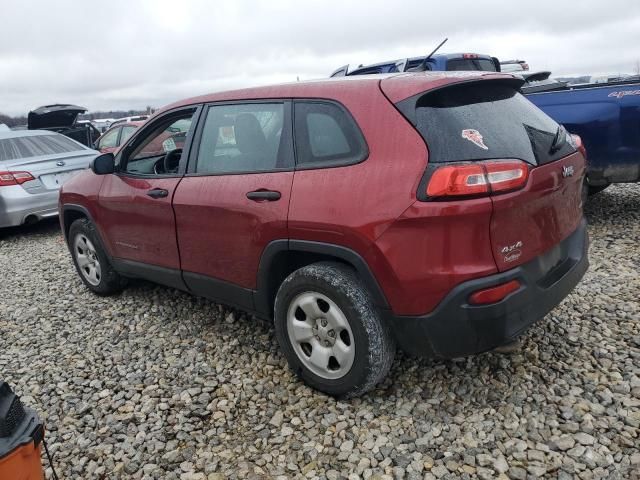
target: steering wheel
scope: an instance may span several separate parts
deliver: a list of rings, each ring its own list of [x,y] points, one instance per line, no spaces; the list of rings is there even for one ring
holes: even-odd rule
[[[177,148],[166,153],[163,159],[163,165],[164,173],[173,173],[177,170],[182,152],[182,148]]]

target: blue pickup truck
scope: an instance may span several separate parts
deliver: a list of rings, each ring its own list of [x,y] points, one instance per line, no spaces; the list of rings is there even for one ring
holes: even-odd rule
[[[640,182],[640,78],[603,84],[570,85],[549,78],[550,72],[521,73],[525,82],[521,91],[527,98],[570,132],[580,135],[588,153],[588,165],[586,188],[591,195],[604,189],[612,183]],[[454,54],[438,54],[383,62],[350,70],[348,64],[337,70],[330,76],[374,74],[413,71],[441,71],[464,70],[500,71],[500,62],[494,57],[478,54],[458,53]]]
[[[344,65],[333,72],[329,77],[375,74],[415,71],[469,71],[469,70],[494,72],[500,71],[500,63],[497,58],[475,53],[454,53],[452,54],[432,54],[423,56],[387,61],[365,66],[361,65],[354,69],[350,69],[350,65]]]
[[[523,86],[522,91],[528,99],[569,131],[580,135],[587,150],[588,159],[587,183],[590,194],[597,193],[613,183],[636,182],[640,181],[640,78],[636,79],[602,84],[567,85],[562,82],[551,80],[545,82],[529,81]]]

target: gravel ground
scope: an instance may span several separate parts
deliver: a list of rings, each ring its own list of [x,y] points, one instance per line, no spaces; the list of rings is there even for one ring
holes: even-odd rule
[[[592,243],[590,271],[575,292],[524,337],[521,351],[511,355],[487,354],[457,361],[431,361],[398,357],[387,380],[368,396],[341,403],[310,390],[293,377],[277,347],[272,326],[178,291],[139,282],[118,297],[100,298],[88,292],[77,277],[55,222],[0,232],[0,375],[46,418],[49,440],[61,478],[193,479],[298,477],[345,478],[573,478],[640,478],[640,185],[613,187],[592,199],[587,208]]]

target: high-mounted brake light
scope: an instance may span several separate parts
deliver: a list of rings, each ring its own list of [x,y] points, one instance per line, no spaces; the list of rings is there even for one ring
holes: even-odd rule
[[[9,172],[5,171],[0,173],[0,187],[5,186],[19,185],[24,183],[35,179],[29,172],[25,172],[21,171],[17,172]]]
[[[437,168],[432,175],[427,186],[427,196],[433,198],[448,197],[483,196],[491,194],[504,193],[522,188],[527,183],[529,172],[527,164],[519,160],[491,160],[471,163],[447,165]]]
[[[465,53],[464,55],[463,53],[463,58],[466,59],[474,59],[479,58],[479,55],[477,54],[469,53]]]

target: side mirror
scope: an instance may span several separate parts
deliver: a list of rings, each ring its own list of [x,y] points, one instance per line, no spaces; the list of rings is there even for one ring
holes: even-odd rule
[[[107,153],[96,156],[90,165],[91,170],[97,175],[102,175],[111,174],[115,172],[115,158],[113,153]]]

